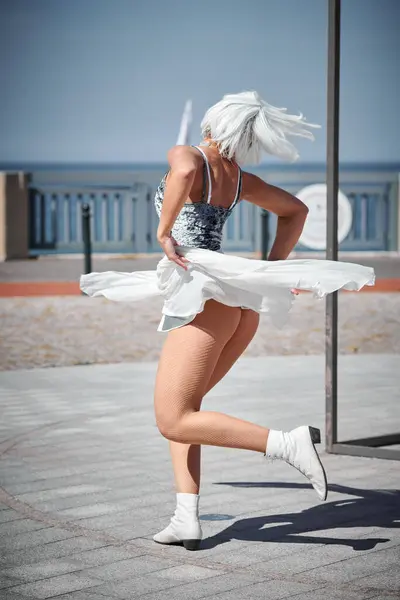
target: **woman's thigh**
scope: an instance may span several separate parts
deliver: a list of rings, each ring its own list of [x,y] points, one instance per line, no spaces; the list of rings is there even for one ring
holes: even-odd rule
[[[155,408],[157,424],[162,427],[184,415],[188,411],[192,412],[200,409],[201,402],[212,374],[223,349],[235,333],[241,320],[242,309],[235,307],[229,307],[210,299],[206,304],[203,312],[198,315],[190,324],[169,332],[161,354],[157,373],[155,389]]]
[[[240,357],[253,339],[259,324],[259,313],[252,310],[241,309],[241,317],[238,326],[234,334],[224,347],[221,353],[218,361],[212,373],[209,381],[207,385],[207,392],[213,388],[225,376]]]

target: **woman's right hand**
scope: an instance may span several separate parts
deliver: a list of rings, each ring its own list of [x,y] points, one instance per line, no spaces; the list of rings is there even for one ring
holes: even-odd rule
[[[189,261],[183,256],[179,255],[176,251],[178,245],[175,239],[171,236],[166,236],[158,237],[158,241],[165,254],[170,261],[174,262],[185,270],[187,270],[187,265]]]

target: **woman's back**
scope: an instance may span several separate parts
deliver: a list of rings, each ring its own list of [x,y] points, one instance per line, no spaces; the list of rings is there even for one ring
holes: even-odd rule
[[[204,184],[206,182],[206,194],[208,200],[209,186],[209,177],[211,180],[211,204],[225,208],[230,208],[234,201],[237,194],[240,175],[240,168],[235,162],[222,157],[216,147],[205,146],[203,147],[191,147],[194,152],[202,154],[204,162],[202,167],[197,170],[194,182],[189,196],[188,201],[194,203],[202,199]],[[207,170],[207,163],[209,168],[209,174]]]
[[[223,158],[216,148],[208,148],[190,147],[190,151],[202,157],[203,161],[197,170],[187,199],[178,215],[173,227],[172,234],[177,243],[182,246],[207,249],[217,251],[221,248],[224,223],[241,197],[242,173],[240,167],[233,161]],[[155,206],[158,213],[160,215],[169,173],[167,173],[161,182],[155,196]]]

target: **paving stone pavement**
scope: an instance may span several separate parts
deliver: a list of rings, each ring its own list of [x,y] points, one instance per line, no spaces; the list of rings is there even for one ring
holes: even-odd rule
[[[179,600],[207,598],[222,600],[297,598],[307,600],[395,599],[400,597],[400,462],[322,454],[331,486],[327,503],[319,503],[303,477],[284,463],[266,461],[262,455],[219,448],[204,447],[201,513],[204,541],[199,552],[187,552],[183,548],[158,546],[151,536],[168,522],[174,508],[174,493],[167,443],[156,430],[152,408],[152,389],[156,363],[146,362],[2,372],[0,381],[0,600],[55,598],[63,600],[103,600],[107,599]],[[242,359],[205,400],[203,406],[277,428],[289,429],[303,422],[323,428],[324,395],[323,356],[267,356]],[[396,431],[400,422],[398,356],[389,354],[345,355],[339,358],[340,421],[339,436],[344,439]]]

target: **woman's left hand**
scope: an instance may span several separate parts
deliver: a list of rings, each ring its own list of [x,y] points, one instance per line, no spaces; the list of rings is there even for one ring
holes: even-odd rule
[[[176,248],[178,245],[175,239],[171,236],[164,236],[159,238],[158,239],[159,243],[165,254],[170,261],[174,262],[185,270],[187,270],[187,265],[189,262],[185,257],[180,255],[176,252]]]

